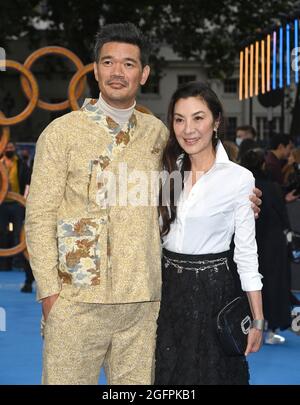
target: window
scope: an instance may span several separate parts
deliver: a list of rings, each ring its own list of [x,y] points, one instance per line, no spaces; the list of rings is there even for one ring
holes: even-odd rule
[[[237,124],[237,117],[227,117],[226,130],[226,139],[234,140],[235,139]]]
[[[224,93],[226,93],[237,94],[238,88],[237,82],[238,83],[237,79],[225,79],[224,82]]]
[[[193,81],[196,81],[196,75],[178,75],[177,80],[178,78],[178,87],[185,84],[186,83]]]
[[[256,117],[256,128],[258,135],[259,139],[263,140],[264,139],[269,136],[270,131],[269,127],[269,123],[267,117]],[[272,128],[271,126],[272,132],[276,132],[279,133],[280,129],[280,117],[273,117],[272,121],[271,122]]]

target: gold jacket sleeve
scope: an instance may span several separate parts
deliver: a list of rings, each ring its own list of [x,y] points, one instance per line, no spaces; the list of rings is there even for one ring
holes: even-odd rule
[[[61,284],[58,274],[57,224],[57,212],[63,197],[66,183],[68,159],[62,127],[54,121],[42,133],[37,143],[34,165],[29,194],[26,206],[26,216],[25,223],[27,248],[30,256],[30,262],[37,285],[37,297],[39,300],[60,292],[61,288]]]

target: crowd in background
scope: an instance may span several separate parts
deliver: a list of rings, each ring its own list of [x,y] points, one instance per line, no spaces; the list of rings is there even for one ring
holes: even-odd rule
[[[299,300],[291,293],[291,258],[289,250],[288,237],[293,228],[288,212],[288,205],[299,200],[300,196],[300,149],[296,147],[292,138],[284,134],[275,134],[271,137],[268,147],[262,147],[257,138],[255,129],[249,125],[238,127],[236,133],[236,142],[224,141],[224,145],[230,158],[250,170],[255,177],[256,185],[263,193],[261,211],[256,224],[256,238],[258,247],[259,263],[260,272],[263,276],[263,288],[262,292],[264,313],[268,324],[265,339],[265,343],[273,344],[284,343],[285,339],[275,332],[279,329],[283,330],[289,328],[291,323],[291,308],[300,304]]]

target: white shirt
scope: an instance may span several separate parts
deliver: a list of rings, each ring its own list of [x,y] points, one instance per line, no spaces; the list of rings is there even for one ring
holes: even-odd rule
[[[215,163],[211,169],[200,177],[189,193],[184,189],[178,201],[176,221],[171,224],[170,231],[164,238],[162,247],[174,252],[186,254],[205,254],[218,253],[229,250],[233,233],[235,246],[234,256],[243,291],[261,290],[262,286],[261,280],[262,276],[258,273],[258,265],[257,248],[255,236],[255,219],[249,198],[253,191],[255,183],[252,173],[246,169],[230,161],[220,140],[217,146]]]

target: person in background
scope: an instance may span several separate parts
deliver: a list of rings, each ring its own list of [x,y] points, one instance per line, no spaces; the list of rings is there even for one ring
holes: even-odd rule
[[[21,194],[26,200],[29,190],[31,173],[28,167],[16,153],[16,145],[12,142],[8,142],[5,149],[4,155],[1,160],[8,172],[9,184],[9,191],[15,192]],[[14,246],[20,243],[20,235],[23,224],[25,213],[24,207],[12,199],[6,198],[0,206],[0,232],[3,246],[8,248],[8,231],[9,223],[12,223],[13,227],[13,240]],[[12,267],[16,264],[24,269],[25,273],[25,282],[21,289],[21,292],[32,292],[32,284],[34,279],[30,265],[27,259],[21,254],[12,258],[10,261]]]
[[[29,150],[25,148],[20,151],[20,156],[23,161],[28,167],[29,168],[31,169],[31,163],[30,154]]]
[[[265,168],[270,178],[281,186],[284,196],[285,202],[290,203],[295,201],[300,198],[299,189],[295,188],[291,190],[290,187],[285,184],[284,179],[284,166],[289,166],[289,161],[292,162],[291,157],[291,153],[293,149],[293,143],[291,139],[288,135],[275,134],[271,139],[270,146],[271,149],[268,151],[265,157]],[[290,291],[290,298],[291,304],[295,306],[300,304],[299,299]],[[288,265],[290,277],[291,277],[291,264],[288,258]]]
[[[239,149],[237,145],[237,144],[232,141],[228,140],[224,140],[223,143],[223,145],[228,156],[230,160],[236,163],[238,162],[238,159]]]
[[[158,320],[156,358],[155,384],[160,385],[215,385],[232,384],[245,385],[249,383],[249,375],[246,357],[249,353],[257,352],[261,346],[264,323],[261,293],[261,276],[258,271],[257,248],[255,238],[255,219],[248,196],[254,186],[254,178],[248,170],[230,161],[217,134],[223,122],[223,108],[216,94],[205,83],[193,82],[180,87],[173,95],[170,102],[168,117],[170,135],[163,157],[165,169],[169,174],[180,171],[183,190],[176,196],[174,182],[170,192],[166,192],[166,182],[162,187],[161,196],[167,195],[166,201],[161,199],[160,211],[162,222],[163,254],[162,265],[162,292],[161,307]],[[215,332],[215,315],[236,296],[236,288],[234,279],[229,267],[230,245],[233,234],[235,243],[234,258],[240,278],[242,288],[247,294],[254,321],[248,335],[248,344],[243,356],[228,356],[223,350]]]
[[[264,151],[260,149],[254,149],[247,152],[240,163],[254,174],[256,186],[262,190],[264,198],[262,203],[260,216],[256,222],[256,237],[258,248],[259,269],[263,277],[263,288],[262,292],[264,313],[268,326],[265,337],[265,344],[275,344],[284,343],[285,338],[275,332],[279,329],[283,330],[290,327],[291,323],[291,313],[290,290],[288,262],[288,253],[285,233],[289,230],[289,221],[283,193],[279,184],[269,179],[265,171]]]
[[[287,187],[292,188],[294,186],[299,189],[300,185],[300,148],[294,148],[289,156],[287,164],[283,167],[284,183]]]
[[[265,157],[266,170],[269,174],[272,180],[278,183],[282,187],[285,194],[285,202],[292,202],[299,198],[299,194],[295,194],[295,190],[290,191],[286,193],[285,191],[284,176],[283,168],[286,163],[290,157],[293,148],[293,144],[289,136],[285,135],[276,134],[271,138],[270,145],[270,149],[267,153]]]
[[[256,131],[253,126],[248,125],[245,125],[237,127],[236,132],[236,143],[240,148],[241,143],[246,139],[251,139],[255,141],[257,136]]]
[[[250,138],[245,138],[241,143],[239,147],[238,161],[239,163],[242,159],[245,153],[247,153],[248,150],[258,147],[258,145],[256,141],[254,139]]]

